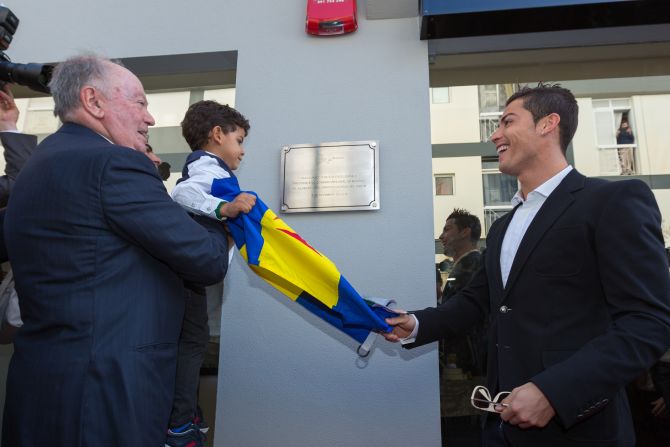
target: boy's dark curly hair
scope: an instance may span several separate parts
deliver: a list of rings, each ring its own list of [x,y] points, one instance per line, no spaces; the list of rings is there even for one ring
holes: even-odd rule
[[[211,100],[202,100],[191,105],[187,111],[181,124],[182,130],[182,134],[192,151],[202,149],[206,144],[209,138],[211,130],[217,126],[223,130],[224,134],[235,131],[238,127],[244,129],[246,137],[248,134],[250,127],[248,120],[239,112],[233,108]]]

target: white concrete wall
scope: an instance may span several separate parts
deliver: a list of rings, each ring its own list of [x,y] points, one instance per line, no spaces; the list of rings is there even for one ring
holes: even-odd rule
[[[480,142],[479,124],[478,86],[456,86],[449,88],[449,103],[431,104],[430,110],[431,118],[431,141],[434,144],[465,143]]]
[[[666,247],[670,247],[670,189],[657,189],[652,191],[655,196],[661,212],[662,218],[662,229]]]
[[[599,154],[597,144],[595,130],[595,119],[592,104],[592,98],[577,98],[579,108],[578,121],[578,127],[572,142],[575,166],[581,173],[587,176],[600,176],[600,171]]]
[[[649,175],[670,174],[670,131],[668,115],[670,111],[670,95],[646,95],[633,97],[633,111],[635,118],[635,126],[637,131],[640,156],[641,174]]]
[[[305,0],[263,1],[204,0],[189,3],[159,0],[102,2],[33,0],[10,5],[22,22],[9,54],[17,61],[56,61],[82,50],[98,51],[111,57],[128,57],[238,50],[236,105],[251,121],[252,131],[245,144],[247,155],[239,176],[243,187],[256,190],[271,207],[278,208],[280,149],[283,144],[372,139],[380,140],[381,210],[372,212],[319,213],[286,216],[286,221],[311,243],[329,256],[361,293],[396,298],[407,310],[434,304],[430,128],[429,123],[427,45],[419,39],[418,18],[368,21],[359,13],[359,30],[352,35],[330,38],[314,38],[304,34]],[[381,341],[367,361],[356,360],[356,343],[306,312],[257,279],[237,258],[229,273],[223,308],[221,350],[215,446],[361,446],[440,445],[438,373],[435,345],[407,352]]]
[[[433,158],[433,175],[446,174],[454,174],[454,195],[450,196],[442,195],[434,197],[434,238],[438,238],[442,232],[446,218],[455,208],[463,208],[478,216],[480,221],[484,223],[483,205],[483,191],[481,157],[461,157]],[[433,195],[435,187],[433,183]]]

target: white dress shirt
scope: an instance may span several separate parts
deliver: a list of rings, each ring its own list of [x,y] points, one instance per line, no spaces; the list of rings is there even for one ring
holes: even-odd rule
[[[521,242],[528,228],[538,212],[549,196],[573,168],[569,164],[567,167],[546,181],[528,194],[526,200],[523,199],[521,191],[517,191],[511,202],[513,206],[521,205],[517,208],[505,233],[501,249],[500,264],[502,276],[503,286],[506,286],[507,280],[515,257]]]

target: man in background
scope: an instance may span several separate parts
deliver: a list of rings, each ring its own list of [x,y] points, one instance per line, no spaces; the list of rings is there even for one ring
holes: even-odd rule
[[[485,333],[486,329],[484,323],[472,328],[466,335],[450,339],[440,340],[441,373],[442,431],[443,445],[450,445],[462,442],[462,437],[466,433],[474,438],[478,438],[481,430],[477,424],[473,424],[469,416],[453,417],[453,413],[463,414],[463,411],[452,411],[457,409],[470,408],[468,389],[467,397],[462,391],[465,383],[473,383],[449,379],[448,372],[459,371],[467,378],[475,377],[479,380],[484,371]],[[439,238],[443,246],[445,255],[453,259],[453,263],[441,295],[440,303],[444,303],[466,286],[481,265],[481,252],[476,248],[481,234],[481,224],[479,218],[463,209],[455,209],[447,218],[442,232]]]
[[[443,245],[445,255],[453,258],[453,265],[446,281],[441,298],[441,303],[445,303],[467,285],[481,265],[481,253],[476,246],[481,234],[481,225],[478,217],[462,209],[455,209],[447,218],[440,239]],[[465,336],[442,342],[442,347],[445,358],[449,364],[451,359],[465,372],[475,376],[481,375],[484,369],[483,365],[484,359],[483,354],[485,350],[484,341],[485,328],[483,324],[475,327]]]
[[[478,242],[481,235],[481,225],[478,217],[463,209],[455,209],[446,220],[443,230],[439,238],[444,248],[444,254],[453,259],[453,265],[446,284],[443,290],[441,302],[445,302],[468,283],[481,263],[481,254],[477,247]]]

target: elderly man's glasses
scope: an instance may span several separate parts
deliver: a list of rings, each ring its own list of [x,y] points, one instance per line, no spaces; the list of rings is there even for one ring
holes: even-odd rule
[[[471,396],[471,403],[473,407],[479,410],[491,412],[497,412],[495,409],[496,405],[507,407],[507,404],[501,403],[511,392],[507,391],[499,392],[492,400],[489,390],[483,386],[476,386]]]

